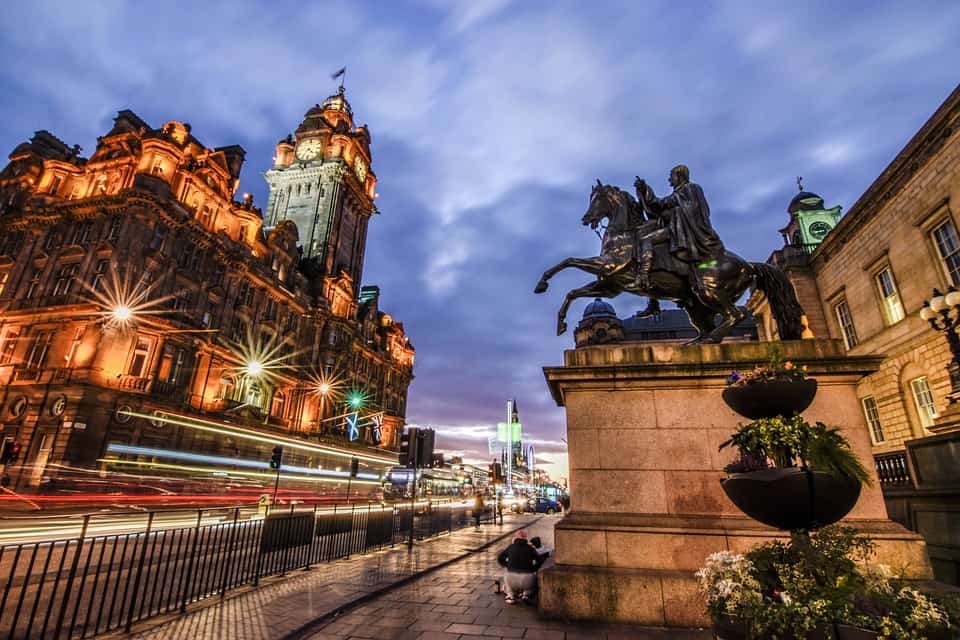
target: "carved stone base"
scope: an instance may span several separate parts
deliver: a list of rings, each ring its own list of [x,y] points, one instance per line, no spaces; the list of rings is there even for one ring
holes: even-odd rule
[[[571,511],[558,525],[555,534],[555,566],[541,574],[541,611],[551,617],[672,626],[707,625],[704,599],[698,592],[694,574],[708,554],[722,550],[745,551],[759,543],[788,535],[746,518],[729,500],[719,484],[734,453],[716,449],[745,420],[732,412],[720,397],[730,371],[747,371],[769,359],[768,346],[762,343],[728,343],[695,347],[628,343],[617,345],[585,347],[565,352],[565,366],[544,369],[555,400],[566,409],[570,467]],[[839,426],[867,468],[872,468],[871,444],[856,392],[856,382],[879,367],[880,358],[848,356],[836,341],[807,340],[783,343],[783,358],[808,367],[820,390],[804,417]],[[917,578],[929,578],[932,574],[923,539],[888,519],[877,477],[871,486],[863,488],[857,505],[843,523],[859,528],[878,543],[878,560]]]

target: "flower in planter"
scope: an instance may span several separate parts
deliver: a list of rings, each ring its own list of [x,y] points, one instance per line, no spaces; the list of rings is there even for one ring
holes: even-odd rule
[[[707,608],[716,624],[724,619],[740,623],[739,628],[751,638],[793,637],[804,638],[818,630],[831,637],[834,624],[870,632],[885,640],[919,640],[935,637],[935,630],[950,627],[951,618],[946,609],[932,598],[914,588],[897,584],[886,566],[867,564],[875,549],[873,542],[859,535],[850,527],[827,527],[812,535],[793,533],[789,542],[776,541],[760,545],[743,555],[726,552],[712,554],[697,574],[701,589],[707,596]]]
[[[771,350],[770,360],[767,365],[759,366],[748,372],[733,371],[728,377],[727,386],[743,386],[756,383],[779,381],[787,382],[804,380],[807,376],[807,365],[797,366],[791,361],[782,361],[782,348],[776,344]]]
[[[729,473],[735,473],[765,469],[767,460],[771,461],[774,467],[785,468],[798,465],[817,471],[823,471],[838,477],[849,477],[869,485],[872,481],[868,472],[853,452],[848,441],[838,429],[818,422],[813,426],[798,415],[788,418],[782,416],[758,419],[741,426],[731,438],[720,445],[720,450],[730,446],[736,448],[739,454],[737,459],[724,469]]]
[[[762,604],[762,600],[759,583],[754,576],[755,568],[743,555],[727,551],[710,554],[706,560],[705,566],[696,572],[701,589],[706,595],[710,612],[714,617],[725,616],[743,617],[749,612]]]

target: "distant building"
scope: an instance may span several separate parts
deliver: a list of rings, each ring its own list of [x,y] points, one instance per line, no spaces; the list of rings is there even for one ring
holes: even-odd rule
[[[388,460],[399,444],[415,353],[401,323],[379,308],[379,287],[360,287],[368,221],[373,213],[376,179],[370,167],[369,131],[353,125],[352,112],[342,91],[308,111],[296,134],[279,142],[274,165],[265,174],[271,193],[265,220],[248,195],[234,201],[245,152],[238,146],[206,148],[185,123],[171,121],[156,129],[129,110],[121,111],[88,159],[45,130],[16,148],[0,175],[0,428],[3,438],[22,444],[23,454],[5,470],[17,485],[34,485],[72,469],[137,470],[184,465],[183,450],[220,460],[247,457],[266,467],[270,444],[173,423],[203,419],[272,435],[291,435],[325,445],[331,457],[288,448],[284,460],[302,465],[314,475],[333,474],[347,456],[369,451],[371,460]]]
[[[698,336],[697,330],[690,323],[686,312],[680,309],[665,309],[651,317],[641,318],[636,315],[621,319],[617,317],[616,311],[610,302],[597,298],[587,306],[575,331],[575,342],[577,346],[592,344],[602,344],[622,342],[673,342],[684,343]],[[730,335],[724,340],[731,341],[758,340],[757,327],[752,316],[747,312],[747,317],[736,325]]]

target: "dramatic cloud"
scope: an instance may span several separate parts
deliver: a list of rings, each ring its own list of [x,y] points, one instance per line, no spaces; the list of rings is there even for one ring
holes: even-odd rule
[[[628,187],[639,174],[664,193],[669,167],[688,163],[711,203],[715,225],[731,247],[749,259],[763,260],[776,245],[797,174],[830,204],[850,206],[957,83],[953,60],[960,59],[960,6],[955,3],[728,3],[715,6],[617,2],[540,4],[497,0],[456,3],[423,0],[409,3],[279,2],[135,3],[7,2],[0,9],[0,147],[11,149],[41,127],[90,150],[117,110],[129,107],[155,125],[171,119],[189,121],[200,140],[211,146],[238,143],[248,151],[241,187],[265,202],[266,187],[258,174],[270,165],[275,141],[294,129],[308,108],[336,89],[328,73],[347,65],[346,87],[359,123],[370,124],[382,214],[371,223],[365,281],[382,285],[384,306],[405,324],[419,352],[409,404],[409,422],[439,428],[441,447],[486,460],[485,432],[499,420],[507,397],[518,397],[524,429],[551,470],[563,475],[563,414],[547,394],[540,367],[559,363],[572,338],[554,338],[555,314],[565,290],[588,282],[586,274],[561,274],[544,297],[530,293],[541,271],[566,256],[596,254],[598,239],[578,224],[595,178]],[[630,314],[644,301],[617,298],[619,314]],[[570,312],[573,325],[583,308],[581,303]]]

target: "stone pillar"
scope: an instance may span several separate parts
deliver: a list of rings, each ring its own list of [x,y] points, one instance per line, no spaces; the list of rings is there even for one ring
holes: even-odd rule
[[[727,407],[720,396],[731,371],[746,371],[769,361],[769,343],[733,343],[682,347],[664,344],[628,343],[583,347],[565,352],[564,366],[543,369],[555,401],[566,408],[569,449],[571,509],[555,530],[555,566],[541,573],[540,608],[548,616],[670,626],[695,626],[709,623],[694,574],[708,554],[722,550],[745,551],[755,544],[786,535],[744,516],[724,494],[719,481],[735,453],[717,449],[745,420]],[[782,343],[784,359],[808,366],[809,374],[818,380],[819,390],[814,403],[803,415],[809,420],[840,426],[867,469],[874,469],[869,436],[856,393],[857,381],[878,369],[882,357],[848,357],[839,341],[806,340]],[[878,560],[918,578],[932,576],[923,539],[888,519],[876,473],[872,487],[864,487],[858,503],[846,520],[878,541]]]

